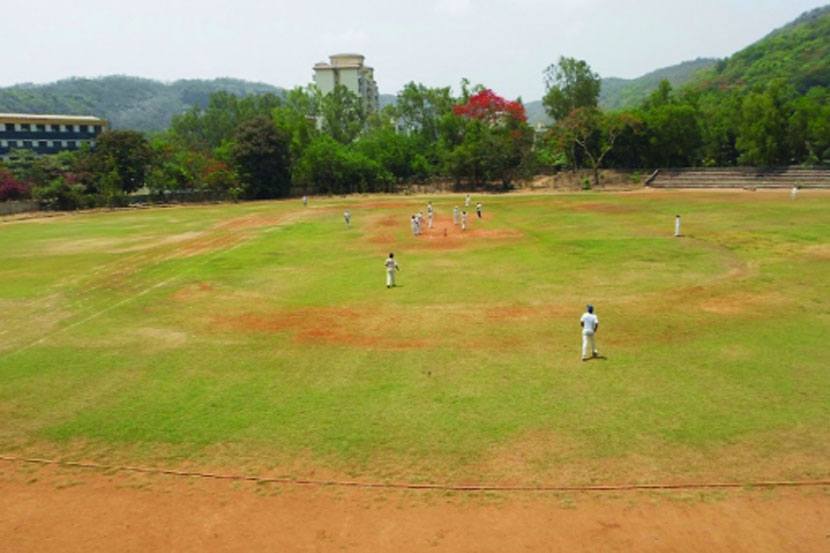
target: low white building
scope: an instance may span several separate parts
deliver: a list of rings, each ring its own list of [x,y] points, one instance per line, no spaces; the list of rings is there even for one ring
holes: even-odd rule
[[[314,82],[324,95],[332,92],[337,85],[342,85],[361,98],[367,113],[371,113],[377,111],[379,107],[379,97],[377,84],[374,79],[373,68],[364,65],[364,56],[359,54],[336,54],[329,57],[329,63],[319,62],[314,65]]]

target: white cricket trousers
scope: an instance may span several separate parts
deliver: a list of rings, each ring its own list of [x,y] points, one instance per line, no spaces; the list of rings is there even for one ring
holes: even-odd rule
[[[387,286],[394,286],[395,284],[394,279],[395,281],[395,270],[393,269],[387,269]]]
[[[595,356],[597,354],[597,350],[595,338],[595,333],[587,333],[583,332],[582,349],[582,357],[583,359],[587,358],[587,354],[589,345],[590,343],[591,351]]]

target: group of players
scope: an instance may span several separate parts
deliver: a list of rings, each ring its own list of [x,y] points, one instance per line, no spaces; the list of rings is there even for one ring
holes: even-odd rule
[[[587,311],[581,316],[580,323],[582,330],[582,361],[588,361],[587,355],[590,350],[593,357],[597,357],[598,353],[595,338],[595,334],[598,329],[599,322],[592,305],[587,305]],[[395,287],[395,273],[401,269],[394,257],[394,253],[390,253],[384,264],[386,271],[386,284],[387,288]],[[410,219],[410,225],[413,236],[420,236],[423,223],[423,216],[422,211],[412,215]],[[456,204],[453,209],[453,225],[457,226],[460,220],[462,232],[467,229],[467,210],[460,211]],[[434,221],[434,209],[430,200],[427,205],[427,227],[432,230]],[[349,210],[344,210],[344,220],[347,226],[350,226],[351,215]],[[481,202],[476,202],[477,217],[481,220],[483,207]],[[465,200],[465,208],[469,208],[471,203],[471,196],[467,194]],[[307,206],[307,197],[303,195],[302,200],[303,206]],[[679,215],[677,223],[676,234],[679,235]],[[795,189],[793,193],[793,200],[796,194]]]

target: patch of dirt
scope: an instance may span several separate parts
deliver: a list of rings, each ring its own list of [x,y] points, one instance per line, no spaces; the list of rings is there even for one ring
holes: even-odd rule
[[[716,297],[705,299],[699,303],[699,309],[706,312],[727,315],[733,315],[753,311],[758,311],[761,307],[785,302],[787,300],[779,294],[775,293],[758,293],[754,294],[742,293],[741,294],[723,295]]]
[[[5,553],[71,553],[173,551],[180,552],[304,551],[419,552],[427,550],[471,552],[539,551],[557,552],[602,551],[745,553],[815,553],[828,550],[830,535],[827,524],[830,496],[827,490],[713,493],[707,492],[660,494],[632,493],[623,495],[553,494],[451,494],[289,487],[120,473],[110,474],[60,469],[34,471],[4,463],[0,477],[0,542]]]
[[[805,253],[810,257],[816,259],[820,259],[825,260],[830,259],[830,244],[820,244],[816,245],[809,246],[805,249]]]
[[[185,302],[206,297],[211,294],[214,289],[212,284],[205,282],[198,282],[186,286],[180,289],[171,296],[171,301],[181,302]]]
[[[477,218],[473,212],[468,218],[468,227],[466,231],[461,231],[461,224],[453,225],[451,216],[435,216],[432,230],[427,227],[425,222],[421,235],[416,237],[411,235],[409,216],[400,214],[389,214],[373,219],[366,228],[370,243],[384,245],[386,249],[402,242],[399,237],[406,237],[408,248],[435,250],[449,250],[466,248],[481,240],[511,240],[521,238],[524,234],[514,229],[489,229],[477,228]]]
[[[388,330],[395,328],[395,319],[376,314],[370,311],[331,307],[308,307],[292,309],[266,314],[248,313],[232,317],[214,318],[212,325],[214,330],[228,330],[248,332],[270,333],[285,332],[290,334],[294,342],[303,344],[344,345],[352,347],[382,349],[414,349],[427,346],[429,341],[403,339]]]

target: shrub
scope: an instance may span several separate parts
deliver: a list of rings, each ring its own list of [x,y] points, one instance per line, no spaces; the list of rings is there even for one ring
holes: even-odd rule
[[[28,199],[30,196],[30,188],[27,183],[18,181],[12,174],[4,169],[0,168],[0,201],[7,201]]]

